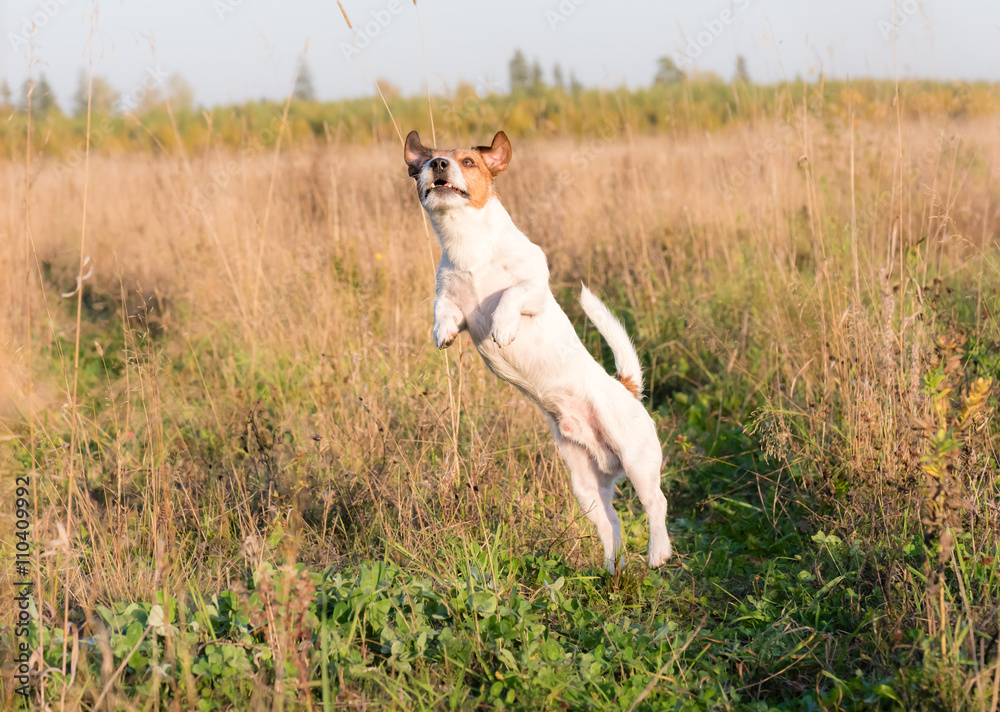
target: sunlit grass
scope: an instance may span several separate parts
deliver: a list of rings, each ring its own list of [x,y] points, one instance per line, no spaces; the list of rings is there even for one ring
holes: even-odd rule
[[[185,156],[97,155],[92,161],[87,250],[95,271],[83,284],[80,366],[73,369],[75,300],[60,297],[76,285],[82,172],[42,159],[30,188],[30,234],[25,231],[23,165],[2,169],[10,197],[1,205],[0,280],[0,460],[6,473],[33,473],[38,487],[36,541],[41,580],[33,689],[52,706],[249,708],[543,709],[814,708],[995,709],[997,681],[999,481],[993,413],[999,376],[997,134],[992,118],[907,118],[898,141],[894,114],[863,113],[852,143],[846,112],[815,101],[806,115],[760,101],[757,116],[717,132],[674,131],[652,136],[630,131],[638,100],[601,120],[615,130],[601,138],[515,140],[513,164],[498,189],[515,222],[549,254],[555,292],[592,351],[610,367],[611,357],[574,302],[580,280],[603,297],[633,333],[649,379],[647,399],[665,446],[664,480],[678,560],[658,574],[642,567],[646,523],[627,483],[621,493],[628,565],[616,579],[600,572],[599,547],[573,500],[562,464],[536,410],[487,372],[464,336],[447,361],[429,339],[436,245],[429,242],[397,146],[360,147],[333,126],[319,138],[295,133],[273,171],[271,152],[234,152],[226,140]],[[479,140],[441,119],[442,142]],[[74,526],[63,532],[72,469]],[[79,407],[66,408],[70,384],[79,376]],[[854,222],[850,170],[852,144],[856,167]],[[3,555],[12,560],[10,529],[3,529]],[[3,697],[17,701],[5,675]],[[10,596],[0,610],[11,621]]]

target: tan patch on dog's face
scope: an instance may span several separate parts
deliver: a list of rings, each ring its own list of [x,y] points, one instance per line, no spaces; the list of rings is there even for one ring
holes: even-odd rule
[[[479,151],[475,149],[454,149],[452,150],[440,150],[434,151],[432,157],[443,156],[452,161],[461,170],[466,186],[470,206],[479,209],[485,206],[492,194],[493,177],[486,165],[485,161]]]
[[[421,192],[420,199],[426,210],[447,210],[466,205],[479,209],[484,208],[494,194],[492,186],[494,178],[506,170],[512,155],[510,143],[503,131],[497,132],[489,146],[475,146],[469,149],[436,150],[423,145],[416,131],[411,131],[404,142],[404,159],[408,167],[409,175],[415,179]],[[456,171],[461,171],[461,179]]]
[[[485,161],[479,151],[473,150],[455,150],[453,153],[465,180],[471,206],[477,208],[484,207],[492,194],[493,176],[487,168]]]

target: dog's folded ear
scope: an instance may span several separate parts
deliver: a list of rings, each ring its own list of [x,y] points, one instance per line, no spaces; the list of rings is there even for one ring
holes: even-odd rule
[[[409,174],[412,178],[419,174],[425,164],[431,157],[432,153],[432,149],[424,146],[421,141],[417,131],[414,130],[409,133],[406,139],[404,149],[404,159],[409,169]]]
[[[484,158],[488,168],[493,176],[497,176],[506,170],[512,155],[511,144],[503,131],[499,131],[494,137],[490,147],[480,146],[476,148]]]

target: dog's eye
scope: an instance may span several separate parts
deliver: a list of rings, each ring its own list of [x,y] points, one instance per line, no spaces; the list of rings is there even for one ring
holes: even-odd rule
[[[463,160],[463,164],[467,167],[473,167],[475,166],[475,162],[472,158],[467,158]]]

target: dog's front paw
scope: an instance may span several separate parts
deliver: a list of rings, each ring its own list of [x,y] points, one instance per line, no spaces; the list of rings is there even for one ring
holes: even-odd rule
[[[502,348],[513,342],[517,336],[520,324],[520,318],[507,319],[505,318],[499,318],[495,314],[491,332],[491,338],[496,344]]]
[[[458,335],[459,331],[457,325],[452,325],[446,326],[440,325],[434,327],[434,336],[435,344],[438,349],[446,349],[454,342]]]

